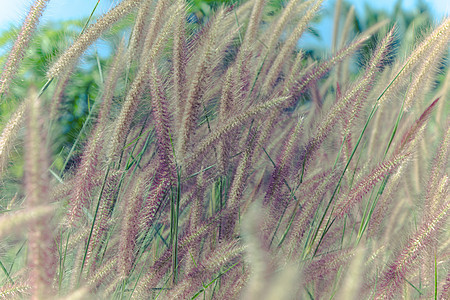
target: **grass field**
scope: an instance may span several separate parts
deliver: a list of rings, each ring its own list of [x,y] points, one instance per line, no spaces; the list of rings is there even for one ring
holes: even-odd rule
[[[105,15],[88,23],[73,41],[52,58],[37,86],[30,85],[22,99],[14,94],[23,61],[48,0],[36,0],[4,62],[0,83],[0,206],[0,297],[7,299],[408,299],[450,299],[450,254],[448,176],[450,74],[447,63],[450,35],[450,18],[416,32],[414,20],[406,27],[381,19],[358,33],[352,28],[353,10],[342,10],[342,16],[336,15],[333,46],[329,57],[319,57],[297,44],[319,13],[323,1],[291,1],[274,10],[270,3],[258,0],[217,7],[192,22],[191,7],[183,0],[124,0]],[[86,114],[70,142],[61,146],[63,116],[67,116],[71,94],[84,54],[92,50],[96,42],[123,24],[132,24],[129,33],[117,41],[110,59],[98,63],[95,99],[86,98]]]

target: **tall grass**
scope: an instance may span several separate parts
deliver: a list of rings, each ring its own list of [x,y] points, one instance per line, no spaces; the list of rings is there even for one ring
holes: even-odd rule
[[[445,19],[420,39],[407,54],[395,53],[401,40],[395,28],[382,21],[345,43],[349,36],[347,19],[342,33],[336,26],[332,56],[315,60],[296,45],[321,7],[322,1],[291,1],[276,17],[266,18],[266,1],[256,0],[218,9],[198,27],[187,23],[189,5],[182,0],[142,1],[125,0],[83,30],[77,40],[48,67],[48,82],[39,93],[34,89],[4,125],[0,140],[0,189],[7,189],[12,156],[23,155],[23,184],[13,197],[1,197],[1,298],[128,299],[328,299],[375,299],[422,298],[449,299],[449,241],[448,152],[449,147],[448,90],[450,74],[445,63],[450,37],[450,19]],[[129,13],[137,16],[129,39],[124,38],[104,74],[105,81],[71,150],[63,151],[63,165],[53,163],[59,155],[52,150],[59,115],[67,81],[86,50],[110,28]],[[8,94],[45,1],[36,1],[2,72],[1,101],[12,101]],[[376,41],[365,60],[361,60],[361,48],[367,49],[367,40]],[[445,75],[444,83],[436,86],[438,76]]]

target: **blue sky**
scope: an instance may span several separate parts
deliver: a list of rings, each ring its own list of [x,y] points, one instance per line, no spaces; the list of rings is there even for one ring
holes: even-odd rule
[[[80,18],[89,16],[91,11],[95,6],[98,0],[50,0],[48,5],[40,22],[63,20]],[[34,1],[30,0],[0,0],[0,29],[6,29],[11,23],[19,26],[24,19]],[[102,13],[107,11],[113,3],[117,3],[117,1],[105,0],[101,0],[97,9],[97,12]]]
[[[41,22],[74,19],[90,16],[89,15],[95,6],[98,0],[51,0],[43,16]],[[35,1],[29,0],[0,0],[0,32],[4,29],[8,28],[11,23],[19,26],[24,19],[31,5]],[[355,6],[357,13],[363,13],[365,2],[374,8],[392,11],[397,0],[374,0],[370,1],[364,0],[347,0]],[[444,17],[450,15],[450,0],[421,0],[429,5],[436,21],[440,20]],[[325,19],[318,29],[321,33],[323,37],[323,41],[330,41],[331,29],[332,23],[330,19]],[[120,1],[118,0],[100,0],[99,5],[96,11],[96,15],[102,14]],[[410,11],[414,11],[417,0],[403,0],[402,3],[403,8]],[[334,6],[335,0],[325,0],[324,10],[332,11]]]
[[[369,1],[357,0],[353,0],[348,2],[350,2],[354,5],[357,12],[362,12],[364,8],[365,3],[368,3],[371,7],[381,9],[386,9],[392,11],[393,8],[397,0],[375,0]],[[450,1],[446,0],[424,0],[422,1],[428,4],[437,20],[441,19],[445,16],[449,16],[450,6]],[[407,10],[413,11],[416,6],[417,0],[402,0],[402,7]],[[334,1],[331,2],[334,3]]]
[[[305,35],[299,43],[311,47],[316,47],[330,50],[331,48],[333,19],[333,12],[336,0],[325,0],[322,8],[325,14],[327,15],[316,28],[321,35],[321,40],[319,41],[310,35]],[[356,14],[364,17],[365,5],[368,5],[377,10],[385,10],[389,12],[392,12],[398,0],[344,0],[355,6]],[[450,16],[450,0],[422,0],[421,2],[426,3],[430,9],[436,24],[445,17]],[[417,6],[418,0],[401,0],[402,8],[410,12],[417,10]]]
[[[43,16],[43,20],[60,20],[84,17],[88,16],[97,2],[97,0],[51,0],[48,7]],[[24,18],[30,6],[33,1],[29,0],[0,0],[0,30],[6,28],[11,23],[18,25]],[[450,1],[444,0],[423,0],[424,2],[429,3],[432,10],[435,15],[436,19],[440,19],[444,16],[449,14]],[[372,7],[379,8],[393,9],[392,8],[397,0],[373,0],[371,1],[354,0],[350,1],[354,4],[357,11],[362,12],[364,7],[364,2],[369,2]],[[107,11],[113,4],[119,2],[116,0],[101,0],[97,10],[99,14]],[[403,7],[409,10],[414,10],[416,0],[403,0]],[[332,5],[335,0],[325,0],[326,6]]]

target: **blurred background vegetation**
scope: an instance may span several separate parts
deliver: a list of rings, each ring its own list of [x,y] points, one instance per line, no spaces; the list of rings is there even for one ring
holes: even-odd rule
[[[75,143],[82,143],[77,136],[84,125],[101,90],[106,66],[110,65],[111,55],[121,40],[130,36],[134,16],[132,15],[115,24],[91,50],[84,54],[82,62],[72,71],[72,75],[64,89],[58,118],[52,126],[52,145],[54,156],[53,169],[60,170],[65,167],[70,167],[70,162],[66,165],[63,159],[72,148],[76,151]],[[21,100],[25,98],[29,90],[33,87],[39,90],[46,82],[45,72],[50,64],[61,51],[65,50],[82,31],[86,24],[95,20],[81,19],[41,24],[29,48],[5,102],[0,103],[0,130],[2,130],[10,115],[14,112]],[[350,12],[351,4],[343,0],[340,4],[338,28],[350,25],[349,35],[345,37],[337,37],[335,45],[343,44],[382,19],[392,24],[396,23],[398,30],[398,53],[404,53],[411,48],[415,39],[433,23],[433,17],[428,6],[421,0],[414,12],[402,10],[401,1],[397,1],[393,12],[373,9],[366,5],[363,16]],[[299,45],[306,53],[305,59],[311,56],[317,59],[332,51],[327,45],[318,28],[324,18],[334,19],[337,6],[330,6],[322,11],[322,15],[314,20],[309,29],[309,39],[300,41]],[[193,32],[206,22],[220,5],[235,6],[241,3],[234,0],[191,0],[189,8],[190,13],[188,18],[189,28]],[[7,30],[3,30],[0,35],[0,67],[6,62],[7,55],[15,40],[19,28],[12,26]],[[9,183],[20,183],[22,176],[22,167],[21,154],[17,153],[17,157],[12,159]],[[283,0],[273,0],[267,5],[263,21],[277,15],[288,2]],[[373,38],[363,52],[373,48],[377,38]],[[53,82],[48,89],[54,89],[57,82]]]

